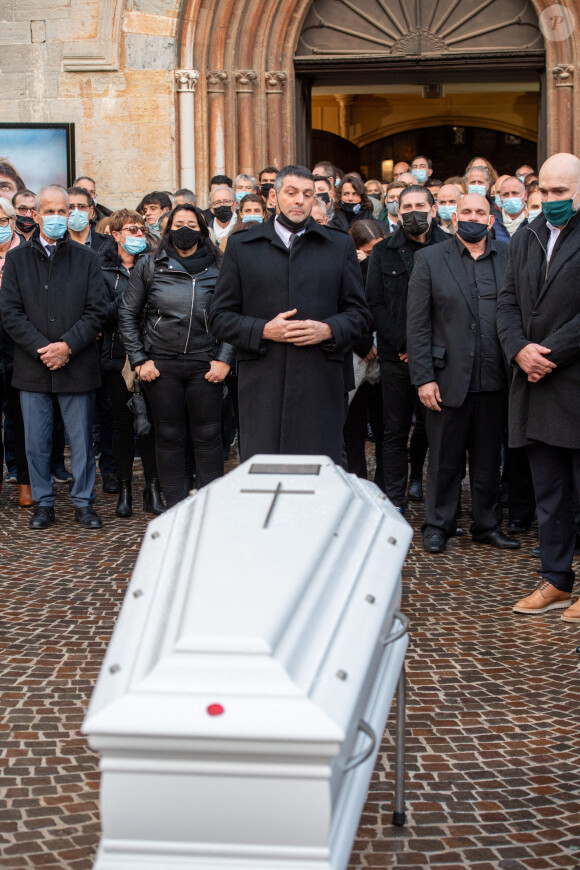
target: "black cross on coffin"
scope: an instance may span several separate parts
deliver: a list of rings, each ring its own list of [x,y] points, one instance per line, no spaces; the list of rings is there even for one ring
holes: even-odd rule
[[[280,481],[274,490],[248,489],[243,489],[239,492],[246,494],[273,494],[273,498],[268,510],[266,517],[263,524],[264,529],[268,528],[268,525],[278,498],[282,494],[315,494],[315,490],[297,490],[283,489]]]

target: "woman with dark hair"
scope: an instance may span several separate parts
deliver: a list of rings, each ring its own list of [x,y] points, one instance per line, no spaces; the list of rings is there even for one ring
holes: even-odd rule
[[[250,193],[243,197],[240,202],[237,221],[229,235],[242,230],[246,230],[257,223],[263,223],[269,216],[264,199],[261,195]],[[224,252],[227,245],[228,235],[220,242],[220,249]]]
[[[363,379],[351,400],[343,431],[348,471],[364,479],[368,477],[366,457],[366,443],[369,424],[374,438],[376,463],[374,482],[384,491],[382,455],[382,441],[384,429],[382,396],[380,378],[378,377],[371,383],[367,378]],[[366,280],[369,259],[373,247],[387,236],[387,228],[382,221],[371,219],[355,221],[350,230],[350,234],[354,241],[363,279]],[[357,367],[366,364],[369,371],[378,365],[376,361],[378,356],[373,328],[353,345],[354,361]]]
[[[328,225],[348,231],[353,224],[360,220],[373,219],[373,210],[372,203],[361,179],[355,175],[345,175],[337,190],[334,208],[334,215]]]
[[[103,245],[99,252],[108,298],[108,314],[103,330],[101,349],[101,366],[105,382],[110,394],[113,414],[113,426],[112,443],[115,472],[119,480],[119,492],[115,515],[124,518],[132,516],[132,479],[135,454],[134,417],[127,404],[132,395],[128,388],[122,373],[126,359],[126,351],[119,332],[118,321],[118,306],[129,283],[131,274],[137,262],[148,250],[143,217],[134,210],[120,209],[105,219],[110,223],[111,242]],[[163,512],[164,507],[160,497],[159,484],[155,458],[154,430],[139,436],[139,448],[145,479],[145,487],[143,495],[143,509],[157,515]]]
[[[224,474],[221,432],[222,383],[234,362],[235,352],[232,346],[218,341],[209,334],[208,317],[222,254],[211,241],[202,211],[191,203],[182,203],[171,211],[157,251],[141,258],[135,267],[119,308],[119,325],[130,363],[144,384],[154,418],[157,465],[162,489],[169,508],[187,496],[188,488],[186,466],[188,431],[193,449],[198,485],[202,487]]]

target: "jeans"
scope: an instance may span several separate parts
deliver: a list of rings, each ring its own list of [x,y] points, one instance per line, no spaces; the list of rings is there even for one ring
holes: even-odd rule
[[[153,381],[145,383],[145,390],[152,409],[155,428],[156,457],[160,483],[169,508],[187,496],[186,452],[188,437],[188,427],[194,454],[198,486],[201,487],[224,475],[224,466],[221,433],[221,410],[223,389],[222,384],[210,384],[203,376],[210,370],[209,362],[195,359],[154,360],[160,376]]]
[[[26,451],[33,499],[41,506],[50,507],[54,506],[55,496],[51,472],[51,456],[54,412],[53,399],[58,403],[69,438],[71,457],[71,470],[74,480],[71,492],[72,501],[76,507],[86,507],[92,504],[95,497],[93,493],[96,471],[92,440],[92,417],[94,392],[53,394],[21,391],[20,398],[25,431]]]

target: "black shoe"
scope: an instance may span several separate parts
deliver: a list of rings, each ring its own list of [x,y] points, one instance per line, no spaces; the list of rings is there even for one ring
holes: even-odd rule
[[[410,480],[408,487],[408,491],[407,495],[409,500],[418,502],[423,501],[423,489],[421,480]]]
[[[66,468],[63,464],[58,466],[55,466],[52,470],[52,476],[55,483],[60,484],[68,484],[72,483],[74,479],[72,475]]]
[[[83,528],[90,529],[98,529],[102,528],[102,520],[90,505],[86,507],[75,507],[75,521],[80,523]]]
[[[531,523],[516,519],[509,521],[507,527],[507,531],[511,533],[518,533],[522,532],[529,531],[531,527]]]
[[[464,534],[464,530],[462,526],[457,525],[454,532],[454,536],[457,537],[462,537]]]
[[[119,481],[116,474],[112,473],[107,473],[102,476],[102,487],[104,492],[108,494],[115,494],[119,493]]]
[[[540,547],[538,546],[536,547],[535,547],[530,551],[530,555],[534,558],[541,558],[541,554]]]
[[[36,508],[32,516],[29,521],[29,528],[37,530],[43,530],[48,528],[55,523],[55,517],[54,508],[52,507],[38,505]]]
[[[442,553],[446,548],[446,540],[443,534],[437,533],[433,533],[424,537],[423,542],[423,548],[425,552],[434,553]]]
[[[146,481],[145,489],[143,495],[143,511],[150,512],[156,515],[160,515],[166,510],[162,500],[159,485],[159,480],[153,478]]]
[[[496,548],[507,550],[514,550],[521,547],[521,542],[504,534],[501,530],[497,530],[481,538],[471,538],[475,543],[486,544]]]
[[[119,480],[119,494],[115,513],[117,517],[124,518],[132,517],[132,495],[131,480]]]

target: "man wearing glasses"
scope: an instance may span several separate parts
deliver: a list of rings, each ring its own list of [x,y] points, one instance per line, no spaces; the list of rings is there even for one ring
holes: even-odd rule
[[[36,226],[35,222],[32,215],[35,205],[35,193],[29,190],[24,189],[17,192],[12,198],[12,204],[16,213],[16,230],[21,237],[25,240],[29,240]]]
[[[69,214],[67,224],[69,237],[75,242],[89,246],[97,252],[110,240],[109,236],[97,232],[90,224],[95,218],[95,206],[94,201],[89,193],[85,188],[78,186],[68,187],[67,191],[69,198]]]
[[[211,189],[209,200],[210,210],[214,217],[214,220],[209,228],[210,232],[210,237],[214,243],[218,245],[229,235],[237,220],[237,214],[234,209],[234,194],[232,188],[225,186],[219,186]]]

